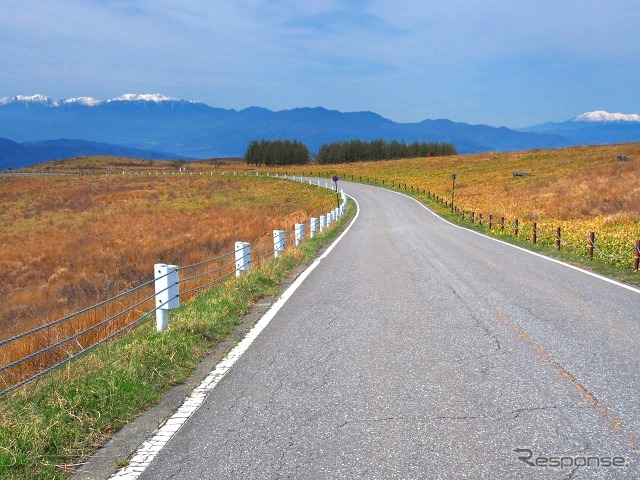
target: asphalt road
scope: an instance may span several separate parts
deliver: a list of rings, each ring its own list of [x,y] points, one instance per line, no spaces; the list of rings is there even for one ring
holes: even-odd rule
[[[267,327],[139,478],[151,479],[357,479],[640,478],[640,292],[618,286],[443,222],[410,198],[373,187],[344,183],[340,185],[359,202],[360,214],[350,231],[300,286]]]

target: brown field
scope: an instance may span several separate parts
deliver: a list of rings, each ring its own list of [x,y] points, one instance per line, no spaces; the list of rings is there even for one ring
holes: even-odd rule
[[[228,170],[246,170],[246,164],[242,158],[221,158],[185,161],[181,160],[151,160],[133,159],[124,157],[104,156],[82,156],[48,162],[20,169],[21,172],[60,172],[94,174],[120,173],[125,172],[145,174],[152,172],[178,172],[181,167],[187,172],[212,172]]]
[[[269,237],[273,229],[292,229],[295,222],[307,222],[309,217],[333,209],[335,198],[330,192],[308,186],[264,178],[257,179],[238,176],[133,176],[119,174],[94,176],[28,176],[0,178],[0,217],[3,227],[0,233],[0,268],[4,273],[4,297],[0,314],[0,340],[52,321],[113,296],[153,278],[153,265],[157,263],[188,265],[234,251],[235,240],[254,242]],[[5,365],[39,348],[64,338],[106,317],[122,306],[107,305],[58,326],[0,348],[0,365]],[[38,369],[89,343],[94,339],[114,331],[128,320],[124,317],[120,322],[63,346],[63,351],[42,356],[38,361]],[[5,385],[11,383],[9,373],[22,378],[24,371],[0,373]],[[148,294],[152,285],[136,296],[136,301]],[[184,275],[197,275],[201,270],[196,269]]]

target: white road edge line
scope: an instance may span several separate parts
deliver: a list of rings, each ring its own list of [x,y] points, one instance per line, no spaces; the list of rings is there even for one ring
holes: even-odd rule
[[[128,465],[112,475],[109,479],[128,480],[136,480],[150,464],[155,457],[193,413],[201,406],[208,395],[249,347],[303,282],[349,231],[359,216],[360,210],[358,202],[349,195],[356,205],[356,215],[341,235],[299,276],[268,310],[245,336],[211,372],[191,394],[166,422],[156,431],[154,435],[141,444],[137,451],[131,458]]]
[[[392,190],[384,189],[388,191],[408,198],[414,201],[430,213],[440,220],[456,228],[461,229],[466,231],[524,252],[577,271],[595,278],[640,294],[640,289],[583,269],[561,261],[523,248],[473,230],[453,223],[445,219],[418,200],[406,194]],[[379,188],[383,187],[375,187]]]

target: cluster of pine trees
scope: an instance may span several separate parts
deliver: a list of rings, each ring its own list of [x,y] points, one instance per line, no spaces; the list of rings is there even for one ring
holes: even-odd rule
[[[416,141],[411,144],[394,140],[387,142],[382,139],[369,141],[356,140],[336,142],[322,145],[316,157],[316,161],[321,164],[348,163],[362,161],[385,160],[405,158],[412,158],[434,156],[442,156],[457,155],[457,150],[452,143],[426,142],[420,142]]]
[[[306,164],[309,160],[310,155],[308,149],[303,143],[298,141],[284,140],[271,141],[261,140],[262,141],[252,140],[249,144],[245,153],[245,159],[248,165],[254,165],[259,166],[263,165],[270,166],[279,165]]]

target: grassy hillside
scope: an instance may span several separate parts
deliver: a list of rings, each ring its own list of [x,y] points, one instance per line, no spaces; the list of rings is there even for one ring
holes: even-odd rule
[[[19,169],[23,172],[36,172],[45,173],[49,172],[84,173],[88,174],[101,173],[101,174],[126,172],[146,174],[150,172],[177,173],[181,168],[189,172],[202,172],[220,171],[232,169],[246,169],[246,163],[240,158],[221,158],[189,161],[181,160],[150,160],[111,156],[81,156],[43,163]]]

